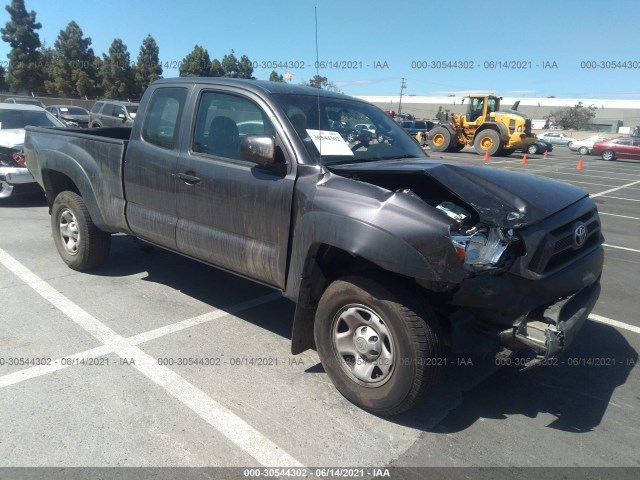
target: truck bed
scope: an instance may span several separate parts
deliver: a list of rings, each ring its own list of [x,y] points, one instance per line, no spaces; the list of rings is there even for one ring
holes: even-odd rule
[[[25,144],[25,153],[30,152],[27,166],[38,183],[47,185],[44,180],[55,181],[55,178],[44,178],[52,172],[54,176],[63,173],[76,180],[75,188],[85,199],[91,199],[87,204],[95,224],[103,230],[113,232],[129,232],[125,217],[125,200],[123,184],[123,171],[124,157],[131,131],[128,127],[86,129],[78,128],[58,128],[26,127]],[[90,191],[93,195],[84,195]]]

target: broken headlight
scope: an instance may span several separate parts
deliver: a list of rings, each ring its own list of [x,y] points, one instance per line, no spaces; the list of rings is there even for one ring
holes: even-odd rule
[[[487,227],[481,228],[475,227],[469,230],[452,232],[451,237],[454,248],[459,257],[464,263],[467,266],[474,270],[479,271],[499,268],[504,262],[509,244],[517,240],[512,230],[505,230],[495,227]]]

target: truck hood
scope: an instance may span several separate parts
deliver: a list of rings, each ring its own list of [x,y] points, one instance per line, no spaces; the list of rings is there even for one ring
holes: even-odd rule
[[[478,215],[481,222],[505,228],[519,228],[538,223],[553,214],[573,204],[588,195],[584,190],[564,183],[537,176],[500,170],[485,166],[473,166],[425,160],[393,160],[385,161],[355,163],[328,166],[329,170],[338,175],[349,177],[382,187],[398,189],[409,188],[427,203],[435,207],[439,202],[446,199],[434,197],[430,192],[443,188],[473,209]],[[422,179],[415,178],[422,175]]]

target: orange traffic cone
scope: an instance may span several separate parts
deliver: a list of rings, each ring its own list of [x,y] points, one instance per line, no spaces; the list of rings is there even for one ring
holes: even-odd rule
[[[527,163],[527,159],[526,152],[523,156],[521,163],[523,164],[523,165]]]
[[[545,150],[543,158],[546,159],[548,159],[548,151]]]
[[[576,169],[577,170],[583,170],[583,159],[581,155],[579,158],[579,160]]]
[[[489,159],[489,155],[488,150],[485,150],[484,156],[483,159],[484,161],[488,161]]]

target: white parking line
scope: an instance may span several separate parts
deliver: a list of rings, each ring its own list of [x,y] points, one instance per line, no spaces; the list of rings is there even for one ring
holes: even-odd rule
[[[607,244],[603,244],[603,246],[611,248],[623,250],[628,251],[637,252],[635,253],[640,253],[640,250],[626,247],[618,246]]]
[[[599,195],[600,196],[604,197],[602,198],[607,198],[623,200],[628,201],[640,202],[640,199],[633,199],[622,197],[613,196],[607,195]],[[597,195],[595,195],[595,196],[599,196]]]
[[[640,179],[639,181],[635,181],[612,189],[597,193],[598,194],[591,195],[592,199],[594,197],[603,196],[616,191],[635,185],[640,183]],[[616,197],[611,197],[614,198]]]
[[[635,217],[622,215],[609,213],[599,211],[598,213],[601,215],[612,216],[629,219],[640,220],[640,217]]]
[[[176,373],[166,367],[158,365],[155,359],[139,348],[128,344],[126,339],[105,325],[41,279],[3,250],[0,248],[0,263],[36,292],[85,330],[122,358],[135,360],[135,364],[131,365],[156,384],[160,386],[221,433],[242,450],[264,466],[284,466],[301,467],[302,464],[231,411],[217,402]]]
[[[601,323],[605,324],[636,333],[640,333],[640,327],[639,327],[621,322],[598,315],[594,314],[590,314],[588,319]]]
[[[127,344],[133,346],[158,338],[229,315],[236,314],[247,309],[282,298],[281,294],[273,293],[231,306],[224,310],[218,310],[142,333],[125,339]],[[85,360],[103,356],[115,352],[108,344],[95,348],[53,360],[47,365],[40,365],[17,371],[0,377],[0,389],[24,381],[61,370],[74,365],[76,360]]]
[[[0,377],[0,388],[2,388],[41,376],[49,374],[66,368],[79,361],[100,357],[113,352],[111,347],[105,345],[71,355],[66,356],[63,358],[52,360],[50,364],[36,366],[14,372]]]

